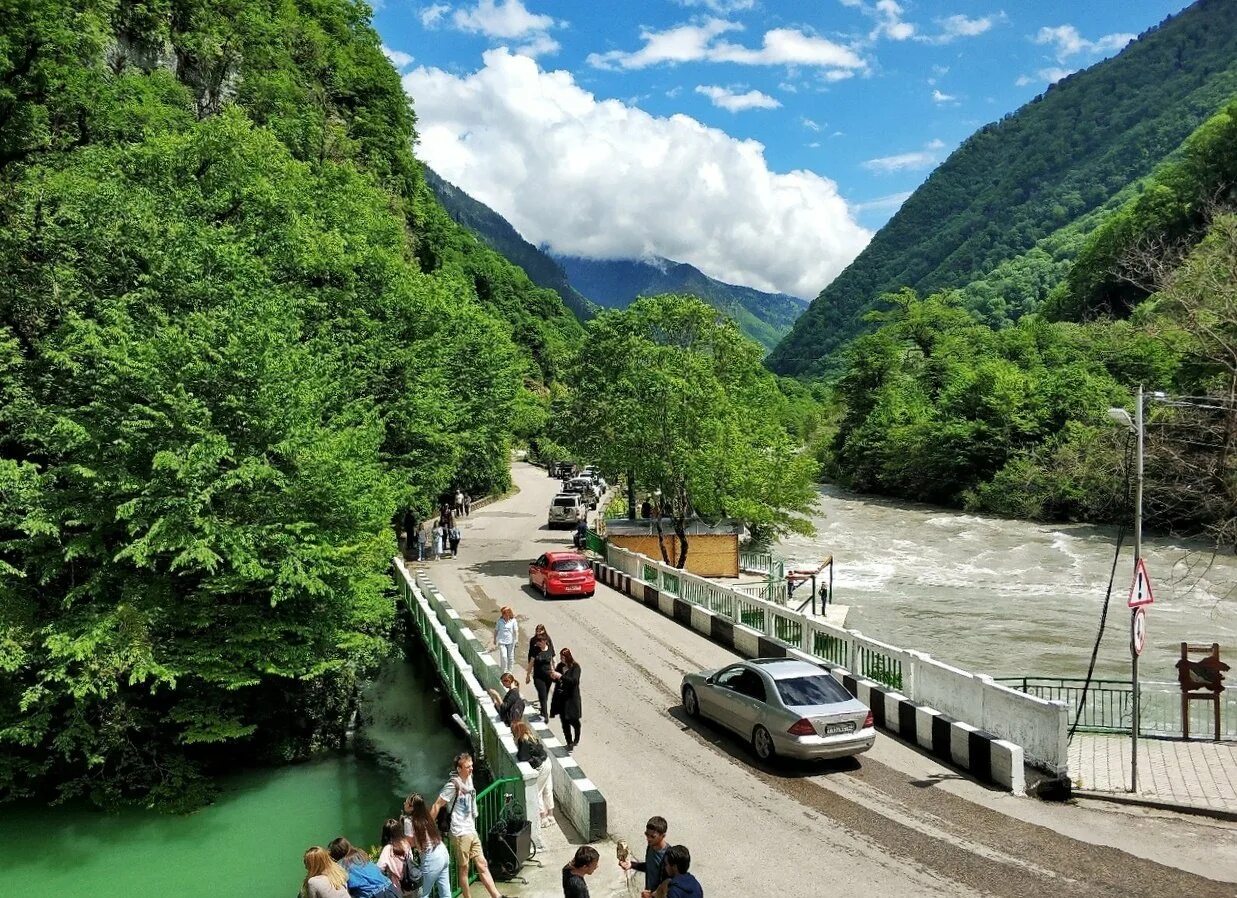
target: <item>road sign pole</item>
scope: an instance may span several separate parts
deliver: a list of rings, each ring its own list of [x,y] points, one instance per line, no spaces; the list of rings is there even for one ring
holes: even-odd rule
[[[1144,450],[1143,389],[1140,383],[1137,391],[1135,415],[1136,450],[1135,516],[1134,549],[1135,577],[1138,576],[1142,555],[1142,531]],[[1139,654],[1131,640],[1132,684],[1131,772],[1131,792],[1138,792],[1137,772],[1137,756],[1140,715]],[[1135,622],[1131,617],[1131,633]],[[1137,615],[1137,609],[1132,609],[1132,615]]]

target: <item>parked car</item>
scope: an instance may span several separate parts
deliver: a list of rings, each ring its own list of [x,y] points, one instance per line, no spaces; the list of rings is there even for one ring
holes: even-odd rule
[[[582,496],[577,493],[564,493],[554,497],[549,507],[547,523],[550,528],[561,527],[574,527],[579,521],[584,520],[587,513],[586,505]]]
[[[558,551],[543,554],[529,565],[529,582],[532,587],[540,590],[546,597],[576,595],[591,597],[597,587],[590,563],[582,554],[572,551]]]
[[[600,492],[590,479],[586,477],[575,477],[564,486],[564,492],[577,493],[581,495],[590,509],[597,507],[600,496]]]
[[[874,719],[868,708],[821,668],[808,662],[779,658],[761,658],[739,662],[715,671],[686,674],[680,688],[684,709],[690,717],[702,716],[728,727],[749,741],[758,758],[767,761],[778,755],[804,759],[823,759],[853,756],[871,749],[875,739]]]

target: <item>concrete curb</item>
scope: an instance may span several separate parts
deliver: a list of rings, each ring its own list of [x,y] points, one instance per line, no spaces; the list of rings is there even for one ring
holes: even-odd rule
[[[580,835],[590,842],[605,838],[607,831],[607,808],[604,796],[571,755],[567,754],[565,747],[545,722],[532,722],[531,713],[526,712],[525,718],[546,746],[553,764],[554,801]],[[415,579],[421,591],[428,598],[430,606],[483,688],[502,691],[499,666],[470,628],[464,625],[458,613],[436,587],[425,570],[417,570]],[[500,723],[500,727],[509,734],[509,729]],[[487,696],[487,706],[493,707]]]
[[[1071,792],[1071,799],[1088,799],[1151,809],[1204,817],[1230,822],[1237,822],[1237,812],[1216,808],[1172,802],[1138,795],[1078,789],[1074,788]]]
[[[834,665],[783,642],[638,580],[599,561],[593,561],[595,577],[611,587],[710,639],[747,657],[780,657],[795,658],[822,667],[871,709],[876,726],[917,745],[949,764],[965,771],[978,780],[996,785],[1017,795],[1025,794],[1024,752],[1020,746],[911,700],[884,685],[854,675],[844,668]]]

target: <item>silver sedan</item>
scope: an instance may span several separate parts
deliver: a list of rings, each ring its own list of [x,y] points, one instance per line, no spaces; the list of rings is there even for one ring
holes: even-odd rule
[[[685,674],[681,689],[683,707],[690,717],[704,716],[733,730],[749,742],[758,757],[767,761],[776,754],[801,759],[826,759],[856,755],[871,749],[876,735],[870,710],[820,667],[806,662],[781,658],[762,658],[739,662],[718,670]]]

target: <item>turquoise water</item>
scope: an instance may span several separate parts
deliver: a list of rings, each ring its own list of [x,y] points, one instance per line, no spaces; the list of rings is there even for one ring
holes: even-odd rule
[[[212,805],[185,817],[135,810],[105,815],[83,804],[53,807],[31,802],[0,806],[0,841],[6,858],[0,865],[0,896],[15,898],[65,898],[79,894],[100,898],[220,898],[294,898],[304,873],[300,858],[306,848],[342,835],[365,847],[378,843],[383,820],[396,813],[408,791],[436,792],[445,779],[451,756],[465,746],[435,690],[432,674],[406,663],[394,663],[385,668],[367,696],[363,726],[350,752],[277,769],[242,772],[221,781],[222,793]]]

